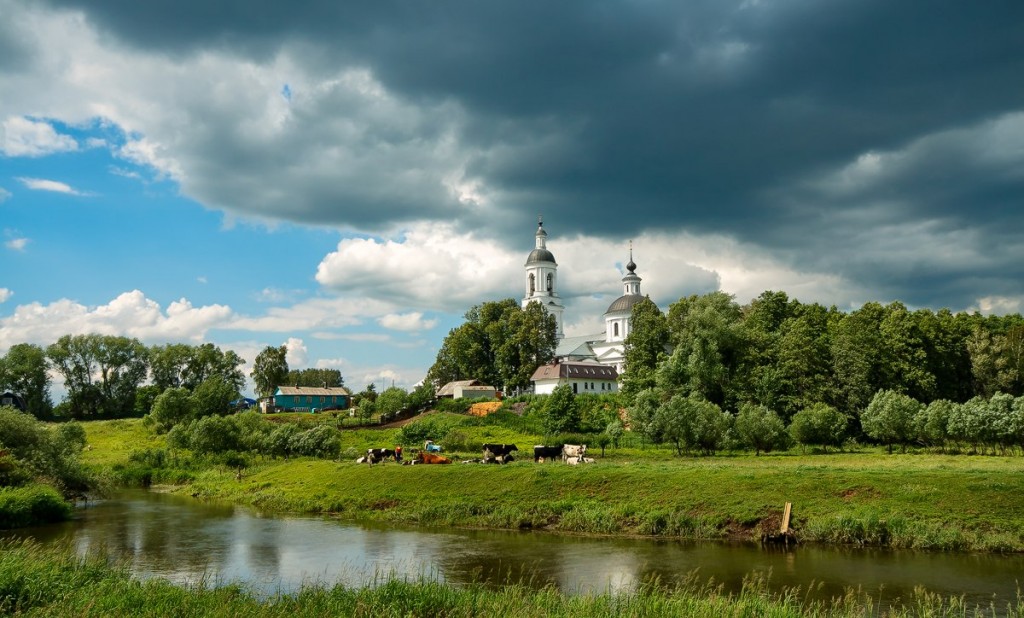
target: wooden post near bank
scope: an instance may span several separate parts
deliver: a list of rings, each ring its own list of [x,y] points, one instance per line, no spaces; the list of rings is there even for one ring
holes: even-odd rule
[[[788,546],[796,544],[796,540],[790,529],[790,525],[792,513],[792,502],[786,502],[779,531],[777,534],[763,534],[761,540],[763,544],[781,545]]]

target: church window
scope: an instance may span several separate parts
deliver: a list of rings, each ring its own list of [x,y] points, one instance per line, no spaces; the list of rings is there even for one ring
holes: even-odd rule
[[[613,336],[618,337],[619,335],[619,325],[620,324],[616,323],[613,326]]]
[[[535,276],[532,272],[529,276],[529,293],[532,294],[535,292]]]
[[[549,292],[553,290],[553,275],[550,273],[548,273],[547,278],[547,291],[550,291]]]

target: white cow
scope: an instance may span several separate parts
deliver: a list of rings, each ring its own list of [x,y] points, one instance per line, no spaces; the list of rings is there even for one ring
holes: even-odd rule
[[[573,465],[579,464],[585,454],[587,449],[587,445],[573,445],[567,444],[563,446],[562,453],[563,462]]]

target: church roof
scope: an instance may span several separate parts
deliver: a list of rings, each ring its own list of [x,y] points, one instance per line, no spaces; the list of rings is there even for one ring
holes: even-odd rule
[[[558,341],[555,353],[555,358],[593,358],[595,355],[593,350],[591,344],[598,341],[603,341],[605,336],[604,333],[569,337],[564,337]]]
[[[634,305],[645,297],[643,295],[635,294],[627,294],[620,297],[611,303],[605,314],[618,312],[631,311]]]
[[[538,262],[550,262],[554,263],[555,259],[552,253],[546,249],[538,249],[533,250],[529,255],[526,263],[527,265]]]

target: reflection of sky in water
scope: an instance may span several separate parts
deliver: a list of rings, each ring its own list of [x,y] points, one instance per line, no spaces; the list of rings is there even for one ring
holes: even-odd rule
[[[656,581],[671,589],[685,581],[724,583],[726,590],[738,590],[744,578],[756,572],[770,577],[772,588],[822,586],[815,598],[839,597],[847,587],[859,588],[885,603],[896,597],[908,600],[917,584],[945,596],[962,594],[969,603],[1002,606],[1016,598],[1017,579],[1024,570],[1024,555],[1006,556],[832,549],[806,546],[789,553],[750,545],[569,537],[538,533],[405,529],[374,525],[363,526],[316,517],[267,517],[242,508],[204,504],[173,496],[139,492],[116,501],[97,504],[83,511],[80,521],[9,534],[69,542],[81,554],[104,549],[127,564],[140,577],[160,576],[179,583],[243,581],[264,594],[294,591],[304,583],[366,585],[394,577],[410,580],[424,578],[458,583],[481,582],[494,587],[513,581],[539,587],[552,585],[568,593],[596,593],[633,590],[641,582]]]

